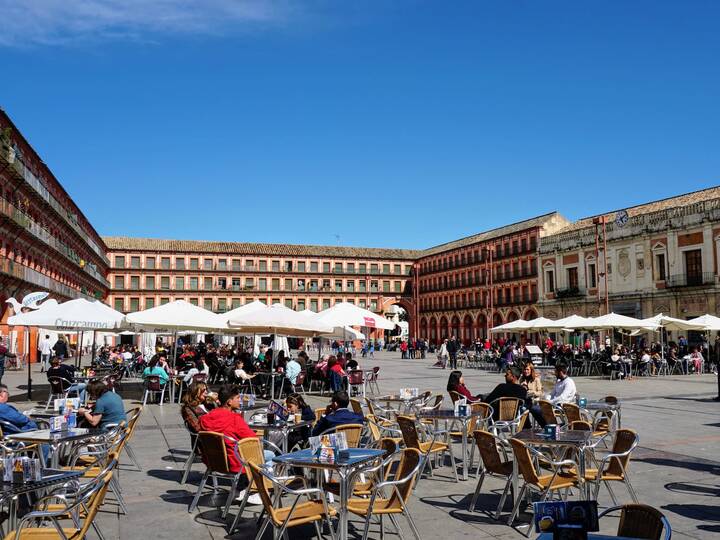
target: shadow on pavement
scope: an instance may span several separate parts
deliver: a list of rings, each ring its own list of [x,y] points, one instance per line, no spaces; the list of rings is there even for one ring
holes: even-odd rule
[[[679,515],[684,517],[703,522],[714,521],[720,522],[720,506],[716,505],[684,504],[669,504],[661,507],[662,509]]]
[[[694,494],[708,496],[720,497],[720,488],[685,482],[673,482],[665,485],[665,488],[670,491],[682,493]]]

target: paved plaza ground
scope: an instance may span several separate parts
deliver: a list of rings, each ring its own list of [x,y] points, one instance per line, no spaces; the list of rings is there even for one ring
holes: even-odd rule
[[[641,501],[658,508],[669,518],[675,538],[720,538],[720,404],[711,400],[717,393],[716,378],[710,375],[696,376],[692,375],[617,381],[580,377],[575,380],[582,396],[598,399],[609,393],[618,396],[623,402],[623,426],[639,431],[640,443],[631,465],[632,481]],[[187,507],[197,485],[203,465],[198,464],[187,485],[179,485],[182,465],[189,449],[189,439],[180,417],[178,405],[147,406],[132,443],[144,470],[136,471],[124,458],[120,479],[130,515],[120,517],[109,504],[98,517],[106,538],[217,539],[228,537],[209,496],[201,499],[199,511],[188,515]],[[434,478],[423,478],[409,504],[423,538],[522,538],[522,533],[494,520],[483,509],[495,509],[503,483],[494,479],[486,480],[476,513],[468,513],[467,506],[476,484],[474,477],[456,484],[448,466],[437,470]],[[396,391],[401,387],[418,387],[444,393],[448,371],[432,368],[432,360],[399,360],[399,353],[379,353],[374,360],[361,359],[361,367],[381,366],[380,387],[384,393]],[[465,369],[466,384],[473,393],[487,392],[502,380],[499,374]],[[3,381],[11,387],[12,402],[22,410],[34,405],[24,400],[26,376],[16,372],[7,372]],[[254,519],[246,519],[231,538],[254,538],[256,533]],[[139,390],[128,386],[123,393],[128,407],[138,402]],[[351,521],[350,538],[361,538],[361,521]],[[622,502],[630,502],[629,494],[619,484],[614,490]],[[617,521],[605,519],[601,525],[603,531],[614,533]],[[291,534],[291,538],[311,537],[313,530],[311,526]],[[599,496],[601,508],[610,506],[610,497],[603,487]],[[45,376],[37,373],[34,381],[43,385],[37,399],[46,393]],[[328,399],[317,397],[308,398],[312,406],[326,405]],[[400,520],[406,539],[412,536],[405,522]],[[379,538],[378,526],[371,527],[371,537]]]

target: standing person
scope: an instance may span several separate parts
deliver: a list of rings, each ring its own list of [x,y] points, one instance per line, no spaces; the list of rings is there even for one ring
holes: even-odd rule
[[[38,348],[40,353],[41,359],[41,373],[49,369],[50,358],[53,350],[50,344],[50,336],[46,334],[40,342]]]
[[[1,383],[5,368],[5,364],[6,358],[9,353],[7,347],[3,346],[2,339],[0,336],[0,383]]]
[[[441,366],[444,369],[446,369],[448,357],[448,340],[449,339],[445,338],[439,349],[438,354],[438,361],[437,365]]]
[[[458,343],[454,334],[447,343],[447,351],[449,358],[450,368],[456,371],[457,367],[457,361]]]
[[[68,357],[68,349],[67,344],[63,336],[61,334],[58,338],[58,340],[52,348],[56,356],[61,360]]]
[[[408,346],[406,341],[402,340],[400,344],[401,358],[402,359],[406,359],[407,355]]]
[[[420,354],[420,358],[422,359],[426,359],[427,341],[425,338],[421,338],[419,341]]]

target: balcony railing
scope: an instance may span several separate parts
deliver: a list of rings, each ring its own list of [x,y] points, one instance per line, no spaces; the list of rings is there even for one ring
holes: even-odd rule
[[[244,272],[257,273],[305,275],[326,275],[371,276],[401,278],[409,279],[410,273],[400,272],[385,272],[381,270],[374,270],[344,269],[341,271],[336,269],[324,270],[302,270],[282,268],[272,269],[262,268],[257,265],[223,266],[215,264],[210,267],[205,265],[195,268],[188,266],[173,264],[164,264],[149,266],[136,266],[130,267],[126,264],[118,265],[113,261],[112,269],[117,270],[144,270],[155,271],[159,270],[163,271],[194,272],[229,272],[240,273]]]
[[[702,272],[704,273],[688,274],[680,274],[668,276],[666,280],[666,284],[668,288],[690,287],[694,287],[713,284],[715,283],[715,274],[711,272]]]
[[[478,257],[470,257],[463,261],[456,263],[452,260],[447,263],[443,263],[439,264],[434,267],[431,265],[427,270],[420,269],[419,275],[424,275],[462,268],[475,265],[484,264],[490,261],[490,257],[483,253]],[[528,244],[524,248],[520,246],[516,249],[511,248],[506,251],[501,249],[496,251],[492,258],[493,262],[511,257],[525,255],[537,252],[537,242]]]
[[[572,287],[564,288],[555,290],[555,298],[557,299],[572,298],[585,296],[585,291],[577,286]]]
[[[71,299],[82,297],[91,300],[96,299],[82,291],[58,282],[48,276],[28,267],[7,259],[0,259],[0,273],[8,275],[15,278],[32,284],[37,287]]]

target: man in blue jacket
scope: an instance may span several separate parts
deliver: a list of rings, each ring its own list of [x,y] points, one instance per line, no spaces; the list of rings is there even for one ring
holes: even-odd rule
[[[312,432],[312,436],[316,436],[331,428],[347,424],[363,424],[365,420],[363,416],[352,411],[348,408],[350,402],[347,392],[341,390],[335,392],[332,396],[330,405],[327,408],[325,414],[316,424]]]
[[[7,386],[0,384],[0,420],[2,423],[1,427],[4,434],[24,432],[38,429],[37,424],[20,412],[13,406],[7,403],[9,398],[9,392]]]

